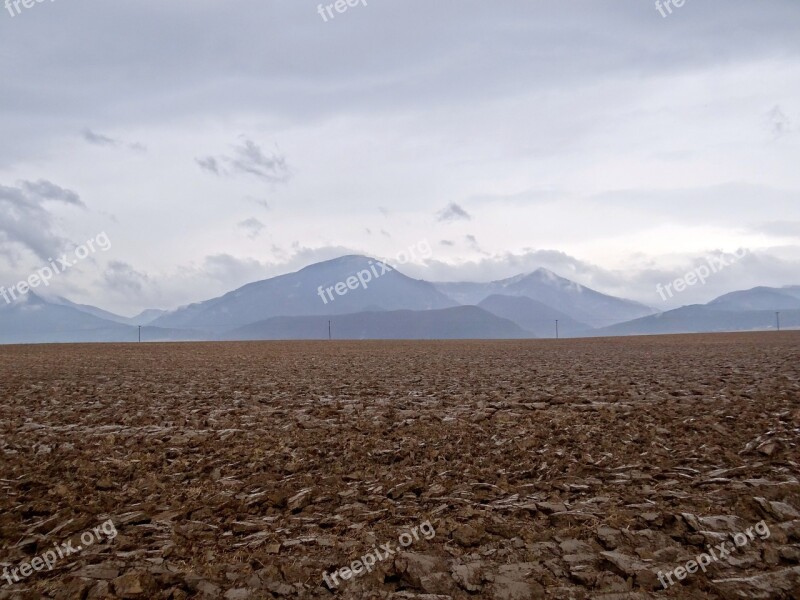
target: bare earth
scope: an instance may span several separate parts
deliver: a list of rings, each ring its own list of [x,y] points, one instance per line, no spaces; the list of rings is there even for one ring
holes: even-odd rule
[[[118,534],[58,560],[52,571],[40,570],[12,585],[0,578],[0,598],[349,598],[526,600],[530,598],[800,598],[800,332],[621,339],[502,342],[335,342],[38,346],[0,347],[0,569],[16,569],[44,552],[112,519]],[[733,551],[664,590],[657,574],[671,572],[721,542]],[[367,571],[343,580],[332,594],[322,577],[387,544],[392,550]],[[737,549],[733,537],[764,520],[769,538],[751,537]],[[426,523],[436,531],[401,548],[398,537]]]

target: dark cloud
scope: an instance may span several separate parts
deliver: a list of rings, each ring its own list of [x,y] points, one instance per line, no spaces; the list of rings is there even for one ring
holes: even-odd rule
[[[88,128],[85,128],[82,133],[84,140],[93,145],[109,147],[127,147],[128,149],[140,152],[144,152],[148,149],[143,144],[136,142],[130,143],[115,139],[99,133],[95,132]]]
[[[486,255],[490,254],[484,250],[480,245],[475,235],[467,234],[465,237],[469,248],[474,251]]]
[[[29,198],[44,201],[48,201],[61,202],[81,207],[85,207],[78,194],[70,190],[61,187],[49,181],[40,179],[34,182],[24,180],[21,184],[22,188],[27,194]]]
[[[110,261],[103,275],[104,282],[111,291],[126,295],[130,294],[141,295],[144,290],[145,286],[149,284],[150,280],[147,274],[136,270],[128,263],[121,261]]]
[[[235,147],[235,156],[230,162],[231,166],[236,170],[242,173],[248,173],[264,179],[270,182],[285,182],[289,177],[289,171],[285,156],[275,153],[267,154],[256,144],[250,140],[246,140],[240,145]]]
[[[233,156],[208,156],[195,159],[198,165],[203,169],[216,175],[250,174],[271,183],[285,183],[290,177],[290,171],[285,156],[277,152],[267,153],[257,144],[251,140],[245,138],[242,142],[233,147]]]
[[[238,227],[245,230],[247,235],[250,239],[254,239],[259,236],[265,227],[265,226],[261,221],[254,217],[251,217],[238,223]]]
[[[315,12],[317,3],[241,0],[235,10],[221,12],[215,0],[198,0],[185,10],[164,11],[164,2],[142,0],[96,5],[54,3],[24,27],[3,23],[8,49],[23,47],[26,40],[37,39],[41,50],[18,55],[14,75],[28,85],[15,86],[16,99],[1,99],[3,106],[35,114],[44,105],[56,105],[66,115],[91,115],[112,105],[130,113],[152,113],[151,105],[139,107],[137,99],[159,95],[158,109],[171,115],[187,113],[185,89],[200,89],[189,110],[205,107],[248,110],[269,105],[281,113],[309,118],[351,107],[453,105],[535,87],[554,89],[573,81],[593,81],[630,73],[663,72],[782,55],[799,47],[796,25],[800,13],[796,0],[772,0],[768,11],[743,0],[711,0],[687,7],[679,19],[662,20],[652,3],[633,0],[605,3],[588,0],[572,0],[566,12],[560,3],[520,2],[499,10],[490,3],[475,0],[441,3],[413,0],[401,4],[379,3],[335,23],[324,24]],[[40,81],[47,81],[49,93],[43,96]],[[480,35],[464,36],[462,32],[474,28]],[[662,48],[670,48],[670,60],[664,60]],[[409,44],[408,31],[414,31],[414,42]],[[336,61],[318,59],[335,54]],[[724,33],[736,29],[735,39]],[[465,63],[452,65],[458,57]]]
[[[221,175],[221,171],[220,166],[216,158],[209,156],[203,158],[196,158],[195,160],[198,165],[203,169],[216,175]]]
[[[450,203],[447,207],[441,210],[438,214],[438,221],[445,222],[450,222],[460,220],[471,220],[471,217],[462,207],[455,203]]]
[[[56,221],[46,204],[57,203],[83,208],[84,204],[76,193],[45,180],[23,181],[17,187],[8,187],[0,185],[0,251],[8,258],[14,261],[19,249],[26,249],[35,254],[39,259],[47,260],[57,255],[70,245],[69,240],[56,231]]]
[[[269,203],[265,200],[261,198],[251,197],[253,196],[249,196],[245,199],[256,204],[267,210],[271,208]]]
[[[103,146],[115,146],[120,145],[118,141],[108,137],[101,134],[96,133],[91,130],[87,128],[83,130],[82,134],[84,139],[88,142],[92,144]]]

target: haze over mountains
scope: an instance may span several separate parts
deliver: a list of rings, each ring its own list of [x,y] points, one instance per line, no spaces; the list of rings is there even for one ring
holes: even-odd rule
[[[152,324],[159,327],[192,328],[215,332],[223,332],[272,317],[334,315],[380,310],[430,310],[457,306],[457,303],[440,292],[430,283],[410,278],[394,269],[382,274],[380,269],[371,269],[380,261],[361,256],[349,255],[340,258],[310,265],[296,272],[249,284],[220,297],[180,308],[155,320]],[[332,287],[363,271],[370,273],[372,278],[364,288],[350,289],[343,295],[321,296],[318,289]]]
[[[780,311],[782,327],[800,328],[800,285],[777,288],[762,287],[728,293],[704,305],[687,306],[662,313],[633,301],[600,293],[544,269],[493,282],[433,283],[411,278],[391,267],[383,269],[375,258],[350,255],[308,266],[296,272],[245,285],[226,294],[169,311],[151,309],[128,319],[93,306],[76,304],[62,297],[46,298],[31,292],[13,304],[0,304],[0,343],[87,342],[137,341],[141,325],[142,341],[293,339],[327,339],[329,320],[334,339],[471,339],[555,337],[556,324],[562,337],[754,330],[776,328],[776,311]]]
[[[492,295],[500,295],[532,298],[548,306],[556,308],[572,317],[593,327],[600,327],[651,314],[655,311],[651,308],[639,303],[603,294],[557,275],[551,271],[541,268],[531,273],[488,283],[438,283],[436,288],[462,304],[478,304]]]

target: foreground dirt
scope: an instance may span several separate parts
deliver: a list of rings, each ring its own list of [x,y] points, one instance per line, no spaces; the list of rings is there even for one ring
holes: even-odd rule
[[[111,520],[117,535],[103,538],[12,585],[0,578],[0,598],[322,598],[465,599],[800,598],[800,332],[623,339],[506,342],[264,343],[0,347],[0,568],[14,569],[53,548]],[[664,590],[658,578],[722,543],[733,551]],[[370,570],[327,586],[322,575],[347,566],[376,548],[381,557]],[[738,549],[733,535],[750,528],[750,536]],[[770,532],[766,540],[752,531],[761,520]]]

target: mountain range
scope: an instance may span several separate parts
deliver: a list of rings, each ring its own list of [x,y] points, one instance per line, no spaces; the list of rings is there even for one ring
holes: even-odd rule
[[[580,337],[775,329],[779,313],[783,328],[800,328],[800,286],[762,287],[728,293],[702,305],[693,305],[663,312],[627,299],[607,295],[542,269],[494,282],[433,283],[409,277],[392,267],[370,257],[350,255],[307,266],[299,271],[248,284],[226,294],[169,311],[150,309],[129,318],[89,305],[74,303],[62,297],[44,297],[31,292],[10,304],[0,304],[0,343],[89,342],[129,342],[138,340],[140,331],[142,341],[319,339],[336,339],[514,339],[557,336]]]

